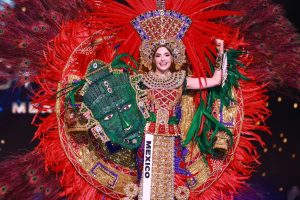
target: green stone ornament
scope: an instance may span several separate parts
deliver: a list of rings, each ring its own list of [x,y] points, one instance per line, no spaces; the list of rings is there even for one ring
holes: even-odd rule
[[[83,103],[92,113],[94,119],[98,121],[106,135],[109,137],[111,143],[120,145],[122,147],[129,149],[134,149],[140,146],[142,139],[145,123],[145,119],[137,104],[136,93],[131,83],[129,74],[120,69],[115,71],[108,65],[98,60],[94,60],[89,65],[86,77],[86,83],[82,89],[83,91]]]

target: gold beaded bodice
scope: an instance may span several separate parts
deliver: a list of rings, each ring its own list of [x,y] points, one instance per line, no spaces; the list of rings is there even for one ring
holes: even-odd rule
[[[176,115],[176,110],[180,104],[182,93],[182,86],[184,82],[185,78],[185,71],[178,71],[180,72],[170,73],[164,78],[157,77],[155,73],[151,72],[147,74],[143,77],[143,83],[148,87],[147,96],[148,101],[147,103],[151,116],[146,126],[146,132],[157,135],[166,135],[173,136],[180,135],[180,131],[178,125],[179,120]]]

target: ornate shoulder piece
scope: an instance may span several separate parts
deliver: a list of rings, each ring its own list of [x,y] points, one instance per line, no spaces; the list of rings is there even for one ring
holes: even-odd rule
[[[144,75],[142,80],[144,84],[145,85],[149,88],[154,89],[173,89],[178,88],[182,86],[184,81],[186,77],[186,72],[182,70],[177,72],[171,73],[171,72],[162,78],[163,77],[159,77],[152,71],[151,71],[145,75]]]

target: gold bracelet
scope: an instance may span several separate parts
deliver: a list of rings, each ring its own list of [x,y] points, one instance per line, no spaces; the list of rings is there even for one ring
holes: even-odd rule
[[[216,59],[215,69],[217,70],[221,70],[222,64],[222,62],[223,54],[218,54],[217,58]]]

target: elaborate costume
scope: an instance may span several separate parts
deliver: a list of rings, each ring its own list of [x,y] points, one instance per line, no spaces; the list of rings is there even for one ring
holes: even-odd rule
[[[180,138],[181,132],[179,125],[180,116],[177,115],[181,108],[180,105],[183,87],[183,83],[185,79],[185,72],[181,71],[167,74],[167,77],[161,78],[151,71],[143,77],[142,82],[147,88],[147,102],[150,114],[145,127],[145,140],[143,145],[139,151],[138,156],[140,166],[139,167],[142,173],[140,185],[141,189],[140,196],[139,194],[140,199],[173,199],[176,189],[179,189],[179,186],[185,186],[184,182],[190,174],[185,167],[184,156]],[[179,181],[183,175],[183,180]],[[175,177],[179,180],[175,182]]]
[[[255,140],[263,143],[253,130],[269,131],[263,124],[269,113],[265,106],[266,97],[263,93],[264,89],[248,79],[255,79],[252,74],[246,74],[242,66],[250,64],[250,58],[246,53],[236,49],[244,49],[245,43],[237,31],[223,24],[217,23],[218,18],[239,13],[213,9],[225,1],[185,1],[181,0],[159,1],[138,1],[128,0],[126,5],[111,1],[88,1],[94,11],[83,19],[67,24],[49,47],[49,51],[45,55],[46,65],[35,78],[41,87],[35,94],[34,100],[40,112],[51,107],[55,112],[42,119],[35,137],[42,140],[36,150],[42,154],[46,169],[58,175],[61,191],[55,193],[56,198],[63,196],[76,199],[119,199],[123,198],[180,199],[231,199],[238,190],[250,176],[258,156],[254,146],[250,141]],[[211,36],[224,39],[227,46],[227,58],[223,74],[223,85],[209,90],[204,90],[193,93],[186,92],[186,76],[207,77],[213,73],[216,57],[216,50]],[[171,73],[163,79],[151,72],[153,55],[159,46],[167,46],[173,55],[177,72]],[[139,65],[132,68],[133,58],[128,59],[121,53],[127,53],[139,61]],[[89,109],[92,113],[91,118],[87,119],[83,116]],[[188,69],[184,71],[179,70],[187,63]]]

